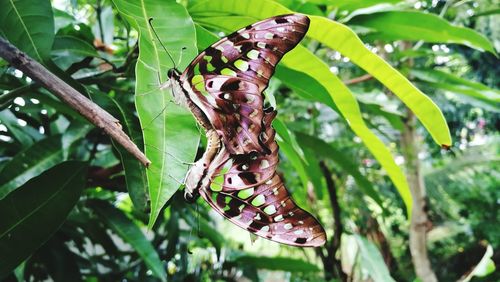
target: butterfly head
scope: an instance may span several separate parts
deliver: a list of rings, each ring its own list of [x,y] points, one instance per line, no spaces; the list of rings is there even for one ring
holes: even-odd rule
[[[170,68],[167,73],[168,78],[167,85],[169,89],[170,87],[173,96],[175,104],[187,106],[186,102],[186,98],[183,89],[183,82],[181,78],[181,73],[175,68]]]
[[[198,191],[199,190],[195,190],[191,192],[185,190],[184,195],[184,199],[190,204],[195,203],[197,199],[198,199],[200,195]]]
[[[181,74],[180,73],[176,68],[170,68],[167,73],[168,78],[170,79],[177,80],[179,79]]]

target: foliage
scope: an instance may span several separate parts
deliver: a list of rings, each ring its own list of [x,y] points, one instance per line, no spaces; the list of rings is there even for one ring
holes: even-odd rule
[[[408,245],[408,224],[412,200],[402,164],[404,160],[399,144],[409,110],[419,119],[420,154],[428,195],[430,221],[429,248],[432,265],[441,281],[499,279],[498,273],[491,273],[499,262],[500,232],[497,213],[499,194],[499,64],[496,52],[500,47],[498,9],[493,1],[392,1],[260,0],[238,1],[205,0],[177,1],[146,0],[141,2],[117,0],[59,1],[0,1],[0,34],[121,121],[122,128],[153,162],[147,169],[81,116],[22,73],[0,60],[0,279],[81,281],[86,280],[179,281],[248,280],[343,281],[338,269],[356,281],[415,281]],[[205,150],[205,140],[188,110],[173,103],[169,92],[160,88],[172,66],[182,69],[202,50],[224,35],[261,19],[291,12],[307,13],[312,21],[306,39],[282,60],[266,92],[267,102],[279,109],[275,126],[281,151],[280,172],[297,203],[317,216],[324,225],[331,242],[322,248],[303,250],[253,238],[214,213],[201,199],[195,206],[185,202],[179,189],[189,165]],[[151,31],[149,19],[173,58],[173,62]]]

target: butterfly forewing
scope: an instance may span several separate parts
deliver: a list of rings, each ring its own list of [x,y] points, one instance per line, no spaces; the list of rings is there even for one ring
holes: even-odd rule
[[[259,236],[281,243],[298,246],[319,246],[324,244],[326,237],[324,230],[316,219],[311,215],[297,206],[291,198],[276,170],[278,162],[278,147],[275,140],[275,133],[270,124],[276,112],[265,113],[263,124],[265,131],[263,141],[270,150],[270,154],[256,152],[239,156],[231,155],[226,151],[221,151],[222,156],[218,156],[211,166],[215,170],[210,187],[205,187],[200,190],[200,194],[215,210],[235,224]]]
[[[211,121],[214,128],[220,135],[230,154],[245,154],[253,151],[270,153],[258,136],[261,132],[263,115],[262,111],[264,98],[262,93],[266,88],[277,64],[283,55],[295,47],[306,34],[309,24],[309,20],[306,16],[297,14],[279,16],[261,21],[241,29],[220,40],[200,53],[184,72],[182,78],[186,82],[185,86],[192,89],[196,97],[190,97],[195,104],[200,108]]]

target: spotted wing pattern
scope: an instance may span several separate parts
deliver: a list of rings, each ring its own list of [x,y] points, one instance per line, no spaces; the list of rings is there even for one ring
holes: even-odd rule
[[[270,149],[270,154],[255,152],[244,155],[231,155],[223,149],[210,165],[211,169],[215,171],[210,186],[202,188],[199,192],[212,208],[235,224],[259,236],[281,243],[297,246],[320,246],[325,243],[326,237],[324,230],[317,220],[307,212],[297,206],[290,196],[282,180],[276,171],[278,163],[278,146],[275,140],[275,132],[271,125],[271,121],[276,116],[276,111],[265,111],[263,122],[265,130],[261,141]]]
[[[241,29],[220,40],[199,54],[188,67],[180,79],[187,82],[192,89],[196,97],[190,97],[193,102],[201,109],[210,120],[214,128],[218,133],[230,154],[244,154],[252,151],[265,152],[269,153],[269,148],[266,148],[260,137],[262,125],[263,92],[267,87],[276,65],[283,55],[295,47],[306,34],[309,24],[309,20],[306,16],[298,14],[291,14],[270,18],[256,23]]]

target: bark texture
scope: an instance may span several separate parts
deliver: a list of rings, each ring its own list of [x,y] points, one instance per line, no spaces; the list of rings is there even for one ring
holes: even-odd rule
[[[416,275],[424,282],[436,282],[437,278],[431,267],[427,251],[427,232],[431,224],[427,215],[427,207],[426,190],[422,175],[420,164],[418,157],[420,139],[415,129],[416,119],[413,113],[408,108],[408,113],[405,120],[402,134],[401,143],[405,159],[406,173],[413,200],[412,213],[409,238],[410,242],[410,249],[413,263]]]

